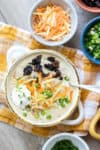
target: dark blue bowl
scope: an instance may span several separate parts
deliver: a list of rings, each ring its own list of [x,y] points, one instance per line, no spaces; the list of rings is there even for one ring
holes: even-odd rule
[[[95,59],[93,56],[88,50],[85,45],[85,37],[86,33],[90,30],[92,26],[96,24],[98,22],[100,22],[100,16],[97,17],[93,19],[89,22],[88,23],[84,28],[81,34],[80,40],[81,48],[82,49],[84,53],[90,61],[98,65],[100,65],[100,59]]]

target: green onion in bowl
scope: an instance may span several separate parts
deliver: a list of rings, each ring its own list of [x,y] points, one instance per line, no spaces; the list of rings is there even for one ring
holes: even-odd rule
[[[100,65],[100,16],[99,16],[97,17],[96,17],[91,20],[86,24],[81,33],[80,40],[80,45],[82,50],[85,55],[91,62],[95,64]]]
[[[50,137],[44,145],[42,149],[43,150],[90,150],[88,146],[85,142],[84,140],[83,140],[79,137],[73,134],[67,133],[60,133],[55,135],[51,137]]]
[[[96,59],[100,59],[100,22],[97,22],[96,24],[92,26],[90,30],[86,33],[85,38],[85,43],[86,47],[89,51],[94,57]]]

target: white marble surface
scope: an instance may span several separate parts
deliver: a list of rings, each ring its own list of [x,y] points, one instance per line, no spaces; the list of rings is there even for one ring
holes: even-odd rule
[[[41,148],[46,139],[28,134],[15,128],[5,124],[1,123],[0,124],[0,150],[41,150]],[[31,7],[36,0],[0,0],[0,21],[2,21],[9,24],[15,25],[19,27],[24,29],[29,30],[28,23],[28,14]],[[92,18],[96,16],[100,15],[100,14],[92,14],[85,12],[78,7],[74,1],[76,0],[71,0],[75,6],[78,14],[79,20],[78,28],[76,34],[73,38],[67,45],[73,47],[80,48],[79,39],[80,41],[80,33],[84,25]],[[88,137],[83,138],[86,140],[90,147],[90,150],[100,150],[100,141],[97,141],[88,136]]]

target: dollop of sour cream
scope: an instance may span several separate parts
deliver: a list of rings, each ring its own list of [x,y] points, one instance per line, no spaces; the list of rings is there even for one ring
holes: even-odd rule
[[[14,89],[12,91],[12,99],[14,104],[22,109],[23,109],[28,105],[30,104],[31,93],[30,92],[25,85],[21,85],[14,87]]]

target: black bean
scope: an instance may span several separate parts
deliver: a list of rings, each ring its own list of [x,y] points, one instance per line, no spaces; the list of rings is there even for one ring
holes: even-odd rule
[[[51,64],[44,64],[44,67],[51,71],[54,71],[55,69],[55,67]]]
[[[45,64],[44,67],[51,71],[55,71],[58,70],[59,66],[59,62],[57,61],[55,61],[51,64]]]
[[[60,77],[61,77],[61,72],[58,70],[57,70],[53,77],[55,78]]]
[[[47,60],[51,61],[49,62],[54,62],[55,60],[55,58],[51,56],[52,57],[48,57]]]
[[[34,66],[34,71],[37,72],[41,72],[42,70],[42,65],[38,64]]]
[[[55,61],[52,63],[55,68],[59,68],[59,62],[57,61]]]
[[[39,55],[35,58],[33,59],[32,60],[32,65],[36,65],[41,63],[41,57],[43,56]]]
[[[32,66],[26,66],[23,71],[23,75],[30,75],[31,74],[33,69],[32,70]]]
[[[47,73],[47,74],[42,71],[42,77],[46,77],[50,74]]]
[[[62,76],[58,79],[63,80],[63,77]]]

